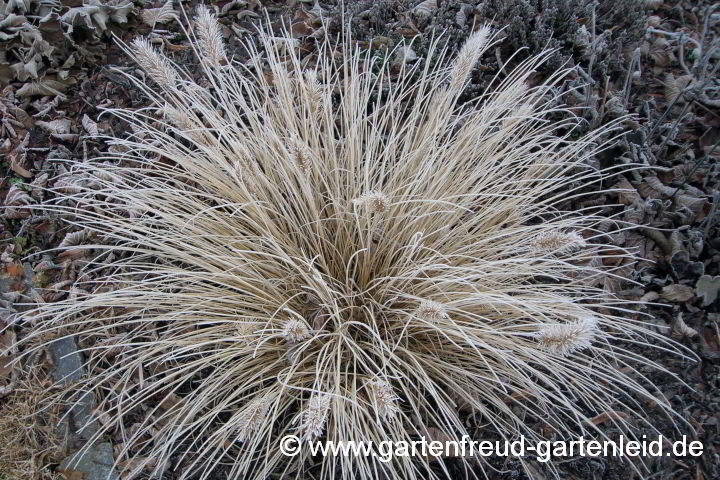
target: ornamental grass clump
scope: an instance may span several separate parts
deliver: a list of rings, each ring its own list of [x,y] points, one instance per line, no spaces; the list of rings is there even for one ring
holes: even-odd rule
[[[485,26],[476,31],[452,60],[436,41],[430,51],[436,61],[397,64],[393,55],[377,57],[346,39],[319,41],[317,55],[302,55],[290,36],[276,37],[260,31],[260,46],[247,42],[250,59],[242,63],[229,58],[215,18],[201,6],[190,36],[204,77],[199,82],[145,40],[134,40],[127,49],[145,73],[131,81],[148,99],[147,108],[110,110],[133,127],[129,138],[113,138],[113,154],[74,166],[73,172],[93,180],[46,208],[73,216],[72,222],[102,240],[91,246],[99,251],[68,299],[39,307],[32,316],[44,335],[55,329],[89,338],[111,338],[86,349],[90,374],[77,395],[95,394],[99,420],[96,438],[111,434],[123,439],[115,448],[117,467],[147,472],[174,469],[181,478],[223,471],[232,479],[263,478],[271,474],[320,478],[429,478],[450,476],[449,462],[460,462],[471,475],[483,469],[472,459],[397,457],[386,463],[374,457],[342,456],[311,459],[308,448],[291,458],[280,453],[279,440],[290,433],[303,441],[401,441],[441,435],[450,438],[479,437],[464,421],[470,413],[498,438],[540,440],[539,418],[556,439],[602,435],[588,418],[607,411],[642,412],[649,400],[669,409],[635,366],[652,364],[633,350],[652,334],[627,314],[630,306],[594,285],[614,272],[597,259],[630,255],[602,243],[601,218],[588,211],[563,211],[560,203],[583,195],[583,188],[613,172],[591,168],[587,160],[608,147],[614,125],[577,138],[574,119],[550,122],[548,116],[563,113],[554,88],[567,72],[559,71],[536,86],[533,73],[546,56],[528,59],[497,81],[494,90],[471,102],[458,102],[475,65],[497,36]],[[626,429],[625,415],[613,415],[609,420]]]

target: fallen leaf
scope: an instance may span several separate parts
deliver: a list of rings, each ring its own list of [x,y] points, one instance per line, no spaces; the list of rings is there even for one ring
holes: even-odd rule
[[[10,365],[14,358],[12,351],[12,348],[15,342],[15,334],[9,330],[0,335],[0,382],[6,379],[10,380],[13,368]]]
[[[589,422],[595,425],[599,425],[612,420],[617,420],[626,421],[629,417],[629,415],[625,413],[616,411],[609,411],[598,415],[589,420]]]
[[[16,277],[20,277],[24,275],[24,268],[22,263],[11,263],[7,265],[6,264],[5,270],[6,268],[6,273],[10,276]]]
[[[150,27],[155,27],[156,24],[165,24],[176,19],[178,12],[173,7],[173,0],[168,0],[163,6],[156,8],[143,9],[141,15],[143,22]]]
[[[662,288],[662,291],[660,295],[663,299],[674,302],[684,302],[688,301],[694,297],[694,292],[692,288],[688,286],[679,284],[672,284]]]
[[[66,119],[62,119],[54,120],[49,122],[41,121],[37,121],[36,124],[52,134],[66,134],[70,133],[70,129],[71,123],[70,119],[64,118]]]
[[[67,469],[65,470],[58,470],[58,474],[59,473],[67,480],[83,480],[85,473],[83,472],[75,470]]]
[[[702,334],[700,338],[702,357],[714,360],[720,359],[720,335],[716,322],[713,327],[709,325],[706,325],[703,330]]]
[[[18,375],[16,369],[11,366],[12,361],[15,360],[15,355],[17,354],[16,337],[15,333],[11,330],[6,330],[0,337],[0,398],[10,394],[16,387]]]
[[[146,457],[135,456],[135,457],[119,462],[118,466],[121,471],[139,471],[143,470],[150,471],[157,465],[157,460]]]
[[[82,126],[90,136],[98,136],[99,132],[98,128],[98,124],[94,121],[86,114],[82,117]]]
[[[672,328],[672,332],[676,337],[685,338],[685,337],[692,338],[698,336],[698,332],[694,329],[690,327],[684,322],[682,313],[680,313],[675,317],[673,319]]]
[[[717,300],[720,289],[720,275],[716,276],[702,275],[698,280],[696,284],[696,289],[697,295],[703,299],[702,306],[708,306]]]
[[[68,88],[69,84],[56,80],[46,78],[38,82],[32,82],[26,83],[16,92],[16,96],[21,97],[39,95],[55,95],[65,99],[65,97],[62,92]]]
[[[421,2],[413,8],[412,8],[411,12],[417,16],[423,18],[431,16],[433,14],[434,10],[438,9],[438,4],[437,0],[426,0]]]
[[[181,397],[173,392],[166,396],[160,404],[160,408],[162,408],[166,410],[170,410],[178,405],[183,401],[182,397]]]
[[[434,427],[425,428],[425,443],[436,442],[440,442],[443,446],[450,445],[453,440],[448,434]],[[443,450],[439,457],[444,458],[460,456],[462,452],[456,452],[454,448],[443,448]],[[431,458],[436,458],[438,457],[431,456]]]
[[[24,208],[35,202],[34,201],[31,196],[26,192],[17,184],[13,184],[7,192],[4,202],[6,218],[14,219],[27,218],[31,215],[29,208]]]
[[[62,249],[81,245],[84,241],[90,237],[91,233],[88,229],[84,229],[66,234],[62,241],[58,246],[59,249]]]

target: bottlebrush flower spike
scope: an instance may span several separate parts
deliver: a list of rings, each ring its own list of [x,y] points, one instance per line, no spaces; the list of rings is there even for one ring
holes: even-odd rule
[[[384,213],[390,207],[391,201],[387,195],[380,191],[370,191],[353,200],[354,205],[365,207],[372,213]]]
[[[577,351],[585,349],[590,347],[598,332],[598,321],[590,316],[573,322],[567,323],[550,324],[543,327],[536,335],[540,345],[546,351],[560,355],[567,356]]]
[[[398,404],[400,397],[396,395],[391,385],[386,381],[378,379],[370,382],[369,387],[371,394],[371,399],[373,404],[377,411],[379,417],[386,420],[395,417],[400,410]]]
[[[297,343],[310,337],[311,335],[307,325],[302,320],[290,319],[285,324],[282,330],[282,335],[286,342],[292,344]]]
[[[459,91],[466,82],[469,75],[488,43],[491,37],[490,27],[484,26],[470,36],[461,49],[453,63],[450,76],[450,87],[452,91]]]
[[[205,5],[201,5],[196,8],[195,29],[198,40],[198,44],[203,59],[207,60],[211,65],[219,66],[226,60],[226,53],[221,30],[217,20]]]
[[[301,429],[303,439],[310,441],[314,440],[323,433],[327,419],[332,396],[322,393],[317,393],[311,397],[303,413]]]
[[[540,235],[531,242],[532,248],[539,253],[552,253],[558,255],[566,254],[582,248],[586,247],[587,243],[583,237],[576,232],[548,232]]]
[[[268,399],[259,397],[252,400],[245,406],[241,412],[233,422],[237,434],[236,439],[241,442],[245,441],[255,434],[260,427],[267,418],[270,402]]]
[[[290,139],[287,143],[287,148],[290,154],[290,159],[293,164],[305,174],[309,173],[313,165],[312,153],[309,147],[303,141],[296,139]]]
[[[149,41],[143,38],[136,38],[131,44],[131,49],[137,62],[144,71],[161,87],[169,91],[173,91],[177,88],[179,80],[179,74],[168,58],[149,43]]]
[[[424,320],[431,322],[437,322],[449,318],[446,307],[441,303],[429,300],[423,300],[415,311],[415,316]]]

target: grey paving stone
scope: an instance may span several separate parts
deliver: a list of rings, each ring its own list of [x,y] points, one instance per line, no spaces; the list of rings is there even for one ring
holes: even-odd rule
[[[64,459],[59,466],[58,470],[73,470],[85,473],[84,480],[118,480],[119,478],[113,467],[114,461],[112,447],[110,443],[99,443],[90,448],[83,456],[79,452]]]

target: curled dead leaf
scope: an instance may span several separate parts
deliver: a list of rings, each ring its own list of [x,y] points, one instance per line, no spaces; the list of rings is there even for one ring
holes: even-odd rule
[[[662,288],[662,291],[660,295],[663,299],[673,302],[685,302],[691,300],[694,296],[694,292],[692,288],[686,285],[676,284],[672,284]]]
[[[666,73],[663,81],[665,100],[669,103],[675,101],[683,101],[681,95],[692,80],[692,76],[688,75],[684,75],[676,78],[670,73]]]
[[[155,27],[156,24],[165,24],[177,19],[179,12],[174,9],[172,0],[169,0],[159,8],[147,8],[142,10],[141,16],[144,23],[151,27]]]
[[[66,234],[58,247],[59,248],[67,248],[80,245],[83,242],[89,237],[91,232],[86,229]]]
[[[24,274],[24,267],[22,263],[18,262],[13,262],[5,265],[5,270],[6,274],[12,277],[22,277]]]
[[[30,209],[26,208],[34,202],[33,198],[17,184],[13,184],[7,192],[4,202],[5,210],[4,214],[6,218],[13,219],[28,218],[31,214]]]
[[[75,280],[65,280],[53,284],[43,289],[38,289],[41,293],[42,297],[45,302],[51,303],[57,301],[69,293],[65,288],[73,284]]]
[[[47,186],[47,182],[49,178],[48,173],[43,173],[35,178],[30,184],[32,190],[30,195],[36,200],[40,201],[43,197],[44,188]]]
[[[694,338],[698,336],[698,332],[694,329],[688,326],[684,321],[682,311],[678,315],[673,318],[672,329],[672,335],[677,338]]]
[[[86,114],[82,117],[82,125],[85,130],[89,135],[94,137],[98,136],[99,132],[98,128],[98,124],[94,121]]]
[[[29,82],[24,84],[16,93],[17,97],[22,97],[40,95],[54,95],[64,99],[65,97],[62,92],[66,90],[72,82],[68,81],[63,82],[63,81],[54,80],[49,78],[45,78],[37,82]]]
[[[434,11],[438,9],[438,5],[437,0],[424,0],[412,8],[411,12],[415,15],[422,18],[426,18],[432,15]]]
[[[52,134],[66,134],[70,133],[70,129],[71,123],[70,119],[65,118],[59,119],[48,122],[42,121],[37,121],[35,125],[39,126],[47,131]]]

